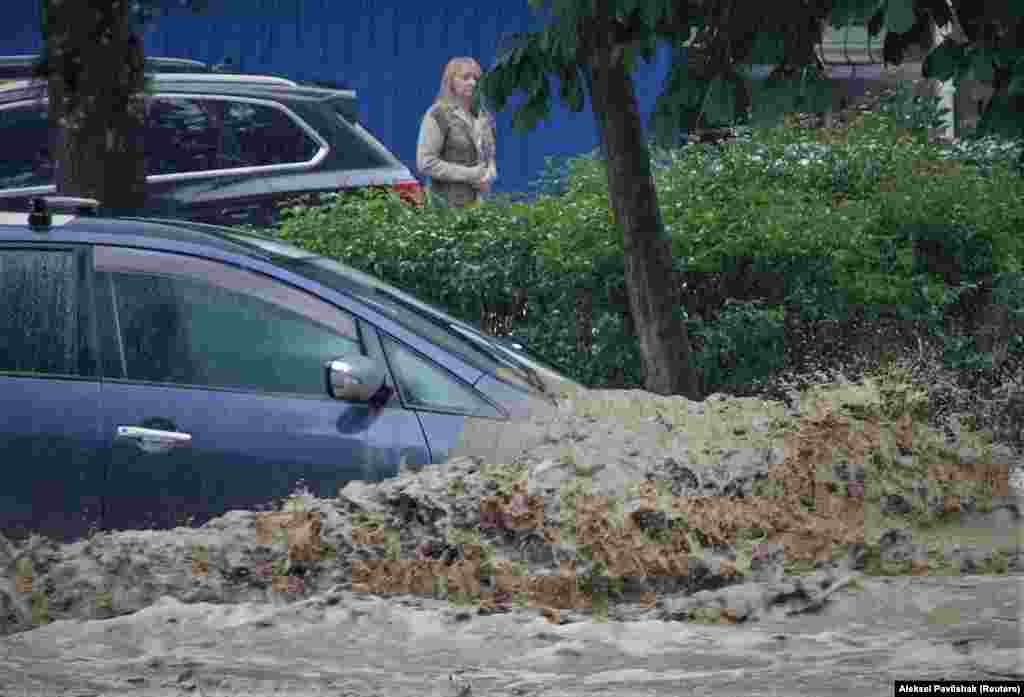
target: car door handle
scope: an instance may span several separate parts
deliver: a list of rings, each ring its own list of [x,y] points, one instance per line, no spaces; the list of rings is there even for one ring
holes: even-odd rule
[[[117,426],[117,440],[135,440],[142,451],[152,454],[166,452],[176,447],[190,444],[192,438],[191,434],[173,431],[169,431],[133,426]]]
[[[260,210],[260,206],[256,204],[242,206],[230,207],[225,208],[220,211],[220,215],[227,218],[238,219],[248,218]]]

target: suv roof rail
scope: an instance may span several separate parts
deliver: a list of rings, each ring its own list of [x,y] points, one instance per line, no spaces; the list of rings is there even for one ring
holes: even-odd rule
[[[180,81],[199,82],[224,83],[235,82],[249,84],[263,84],[294,87],[300,86],[296,82],[283,78],[272,76],[229,73],[189,73],[156,73],[150,76],[155,83],[164,82]]]
[[[145,72],[150,73],[161,73],[174,72],[198,74],[209,73],[211,69],[209,65],[200,61],[186,58],[159,56],[145,56]],[[0,55],[0,79],[21,79],[33,77],[35,64],[40,59],[38,54],[24,54],[22,55]]]
[[[355,92],[354,87],[346,81],[342,81],[329,79],[313,79],[299,78],[295,80],[300,86],[332,90],[336,91]]]
[[[157,91],[165,89],[177,90],[181,88],[212,89],[219,87],[237,86],[265,90],[294,90],[307,96],[332,102],[336,110],[349,120],[358,120],[357,93],[353,90],[341,90],[308,86],[302,83],[270,75],[178,73],[154,73],[147,77]],[[46,81],[38,79],[26,78],[5,80],[0,75],[0,105],[31,99],[46,98]]]

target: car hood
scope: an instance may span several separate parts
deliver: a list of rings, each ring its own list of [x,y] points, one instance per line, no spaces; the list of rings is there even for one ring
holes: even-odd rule
[[[504,420],[485,418],[466,418],[455,441],[446,451],[445,461],[457,457],[477,457],[488,463],[500,464],[512,462],[523,453],[543,443],[559,408],[556,401],[535,391],[518,388],[492,376],[486,374],[476,384],[477,389],[503,407],[509,414],[510,419]]]

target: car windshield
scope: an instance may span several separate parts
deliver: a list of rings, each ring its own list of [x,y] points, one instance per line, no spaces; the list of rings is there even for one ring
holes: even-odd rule
[[[557,371],[522,353],[505,346],[500,341],[430,305],[370,275],[331,259],[314,255],[290,244],[256,235],[229,233],[230,238],[247,245],[254,246],[278,258],[278,263],[296,273],[367,303],[383,314],[448,350],[457,354],[480,369],[520,386],[548,393],[559,383],[576,384]]]

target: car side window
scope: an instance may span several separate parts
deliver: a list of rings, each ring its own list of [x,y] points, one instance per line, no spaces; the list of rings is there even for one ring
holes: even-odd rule
[[[145,138],[145,171],[147,176],[154,175],[195,172],[218,169],[218,133],[210,114],[201,107],[200,100],[185,98],[155,97],[147,101],[147,118]]]
[[[40,104],[14,106],[0,110],[0,130],[4,135],[2,154],[0,158],[0,189],[22,188],[51,185],[54,181],[54,166],[50,153],[50,131],[46,107]]]
[[[159,96],[149,100],[146,139],[146,175],[183,173],[308,162],[315,157],[321,145],[282,109],[264,104],[233,100]]]
[[[403,399],[409,407],[479,416],[501,418],[502,414],[472,389],[442,368],[404,345],[386,336],[381,336],[391,368],[395,375]]]
[[[81,317],[79,279],[76,269],[75,253],[70,251],[0,248],[0,296],[3,300],[0,310],[0,372],[35,373],[51,375],[81,375],[94,372],[83,367],[83,353],[86,349]]]
[[[368,131],[360,123],[351,123],[339,114],[338,119],[338,126],[332,140],[336,145],[335,155],[344,169],[366,169],[393,166],[396,162],[393,155]]]
[[[317,153],[321,147],[310,135],[282,110],[265,105],[238,101],[223,102],[224,156],[233,162],[232,166],[248,167],[309,162]]]
[[[96,287],[100,306],[109,320],[100,322],[104,373],[106,377],[154,382],[327,397],[324,364],[332,359],[364,352],[355,320],[350,314],[301,290],[265,276],[214,261],[160,252],[99,247],[96,253]]]

